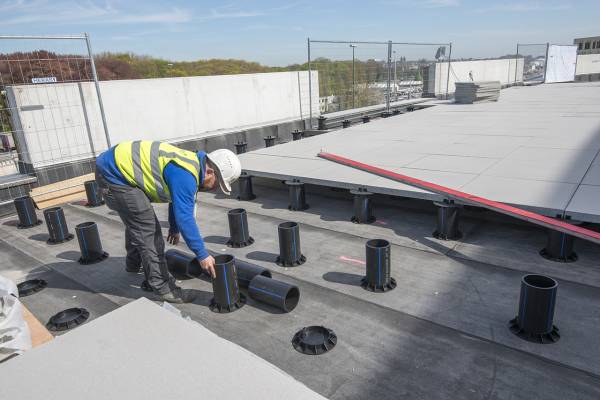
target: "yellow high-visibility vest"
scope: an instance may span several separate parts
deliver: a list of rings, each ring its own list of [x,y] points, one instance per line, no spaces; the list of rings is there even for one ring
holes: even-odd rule
[[[201,167],[196,153],[178,148],[170,144],[156,141],[128,141],[118,144],[115,148],[115,160],[117,167],[130,184],[143,190],[152,202],[170,202],[171,198],[169,190],[164,180],[163,175],[164,169],[171,161],[190,172],[195,178],[198,185],[200,180]]]

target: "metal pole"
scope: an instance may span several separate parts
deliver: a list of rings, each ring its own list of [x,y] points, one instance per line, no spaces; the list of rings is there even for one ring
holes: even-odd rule
[[[309,89],[309,129],[313,129],[312,122],[312,90],[311,63],[310,42],[311,44],[310,38],[307,38],[307,43],[308,63],[308,67]]]
[[[90,41],[88,33],[85,33],[85,39],[87,47],[90,60],[92,73],[95,85],[102,121],[108,148],[111,148],[111,143],[105,115],[98,79],[97,73],[94,60]]]
[[[356,108],[355,99],[355,49],[356,45],[351,44],[350,46],[352,49],[352,80],[353,78],[352,85],[352,100],[353,108]]]
[[[449,44],[448,67],[447,77],[446,94],[446,101],[449,97],[449,83],[450,77],[451,63],[452,43],[451,41]]]
[[[545,62],[544,69],[543,82],[541,83],[545,83],[546,81],[547,71],[548,65],[548,61],[549,45],[551,44],[547,43],[546,42],[546,47]]]
[[[394,92],[396,92],[398,91],[397,80],[397,64],[396,55],[396,51],[393,51],[394,72]]]
[[[390,110],[390,97],[391,75],[391,68],[392,46],[392,41],[388,41],[388,46],[387,67],[387,87],[386,106],[386,110],[389,114]]]
[[[517,43],[516,58],[515,73],[515,77],[514,82],[516,86],[517,78],[518,63],[519,49],[519,43]]]

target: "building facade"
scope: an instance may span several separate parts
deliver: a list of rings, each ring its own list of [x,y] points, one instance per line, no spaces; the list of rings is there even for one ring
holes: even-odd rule
[[[578,54],[600,54],[600,36],[593,37],[579,38],[574,39],[574,43],[578,48]]]

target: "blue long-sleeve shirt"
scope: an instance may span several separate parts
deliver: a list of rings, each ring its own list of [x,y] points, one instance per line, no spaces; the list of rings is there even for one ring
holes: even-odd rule
[[[199,260],[206,258],[209,254],[205,247],[204,241],[196,223],[194,214],[195,198],[198,188],[194,176],[188,171],[174,163],[170,163],[163,169],[163,177],[171,196],[171,201],[169,204],[169,224],[171,233],[181,233],[187,245],[194,253]],[[130,185],[124,177],[116,165],[114,154],[114,146],[97,157],[96,162],[97,171],[110,183],[117,185]],[[204,169],[201,172],[201,179],[203,179],[204,173]],[[199,155],[204,158],[204,152]],[[200,162],[201,167],[204,163]]]

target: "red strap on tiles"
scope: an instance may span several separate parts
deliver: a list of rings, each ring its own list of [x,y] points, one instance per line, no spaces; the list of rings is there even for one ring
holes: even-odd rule
[[[320,152],[318,157],[367,172],[411,186],[441,195],[453,200],[457,200],[464,203],[481,207],[552,229],[589,241],[600,244],[600,233],[570,224],[561,220],[544,216],[536,213],[484,198],[459,191],[443,186],[411,177],[367,164],[356,161],[330,153]]]

